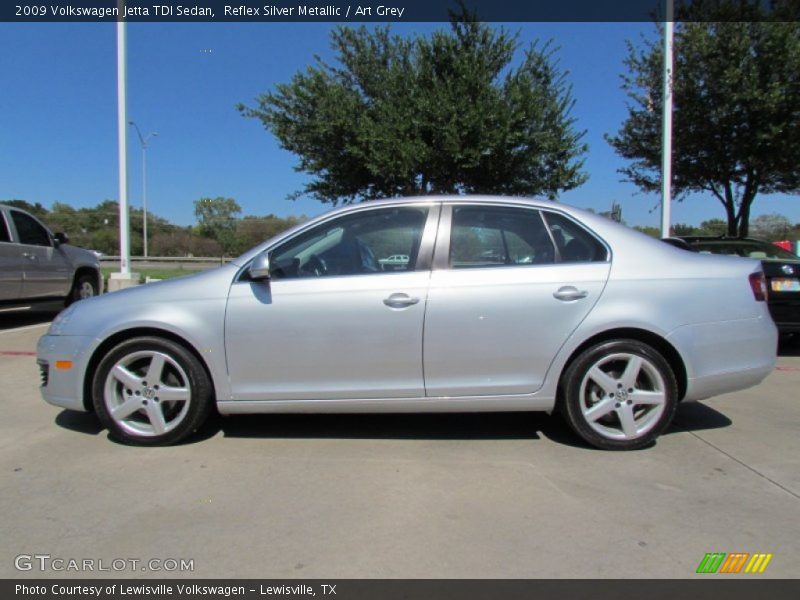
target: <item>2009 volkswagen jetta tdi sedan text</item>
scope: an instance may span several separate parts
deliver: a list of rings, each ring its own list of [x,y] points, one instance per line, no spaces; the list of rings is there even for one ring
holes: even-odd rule
[[[288,231],[215,270],[80,301],[61,313],[37,345],[44,399],[55,405],[79,411],[94,411],[116,439],[147,445],[175,443],[195,431],[215,407],[220,413],[349,412],[559,411],[584,441],[605,449],[637,449],[650,443],[671,423],[678,403],[757,385],[775,366],[777,334],[765,301],[767,292],[760,263],[732,257],[690,254],[590,213],[556,203],[489,197],[435,197],[373,202],[338,209]]]

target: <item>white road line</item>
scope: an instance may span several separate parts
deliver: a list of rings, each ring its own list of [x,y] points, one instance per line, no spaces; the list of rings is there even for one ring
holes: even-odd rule
[[[8,333],[12,333],[24,331],[41,327],[48,326],[50,325],[50,322],[43,323],[26,326],[20,327],[12,329],[0,330],[0,334]]]

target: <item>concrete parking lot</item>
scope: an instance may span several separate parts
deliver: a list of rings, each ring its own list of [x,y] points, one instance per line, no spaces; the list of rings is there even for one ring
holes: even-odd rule
[[[78,576],[344,578],[692,577],[705,552],[767,552],[774,555],[763,575],[733,575],[729,577],[798,577],[800,554],[800,344],[781,347],[778,369],[760,387],[681,407],[676,424],[654,447],[634,453],[606,453],[582,446],[559,419],[539,414],[219,417],[184,446],[152,449],[129,447],[110,441],[93,416],[63,411],[40,400],[34,350],[48,317],[0,315],[0,385],[4,418],[0,422],[0,531],[0,577]],[[193,560],[193,572],[132,571],[93,573],[18,571],[13,563],[20,554],[69,559],[186,559]]]

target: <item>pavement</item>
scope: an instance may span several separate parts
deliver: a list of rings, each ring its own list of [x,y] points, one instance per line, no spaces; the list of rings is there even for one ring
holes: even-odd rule
[[[705,575],[701,577],[796,578],[800,573],[800,344],[781,346],[778,369],[756,388],[680,407],[675,425],[649,449],[624,453],[596,451],[581,444],[559,418],[533,413],[441,415],[279,415],[216,417],[186,444],[164,448],[129,447],[110,440],[93,415],[60,410],[41,401],[33,351],[50,315],[0,316],[0,385],[4,417],[0,422],[0,577],[399,578],[692,578],[706,552],[771,553],[773,557],[762,575]],[[69,559],[93,561],[94,571],[38,570],[42,562],[68,569]],[[192,571],[172,571],[169,559],[191,561]],[[16,570],[15,563],[33,564],[31,571]]]

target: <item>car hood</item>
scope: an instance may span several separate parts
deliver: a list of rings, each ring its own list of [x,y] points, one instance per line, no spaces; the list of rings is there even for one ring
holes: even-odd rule
[[[227,264],[214,269],[163,281],[132,287],[76,302],[64,311],[52,322],[48,335],[96,335],[111,323],[118,325],[132,322],[150,306],[159,304],[186,305],[197,302],[212,302],[216,300],[223,303],[228,296],[230,285],[239,268],[235,265]]]
[[[67,244],[60,244],[59,249],[74,263],[93,265],[99,267],[99,260],[95,253],[88,250]]]

